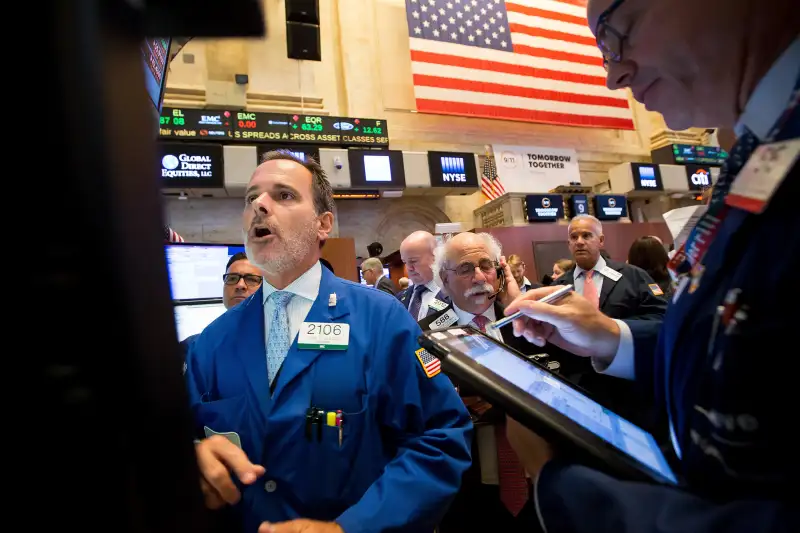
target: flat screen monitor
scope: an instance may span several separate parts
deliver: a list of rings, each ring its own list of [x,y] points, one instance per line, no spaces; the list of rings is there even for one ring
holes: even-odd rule
[[[204,301],[178,304],[174,306],[174,316],[179,343],[189,337],[200,333],[212,322],[226,311],[223,302],[215,299],[211,301]]]
[[[350,169],[351,186],[355,188],[390,189],[405,188],[404,164],[402,151],[394,150],[356,150],[352,149],[347,152]]]
[[[236,253],[245,251],[244,246],[240,245],[216,244],[172,243],[165,245],[165,251],[168,267],[171,293],[173,301],[185,301],[215,299],[222,299],[223,283],[222,278],[224,274],[228,260]]]
[[[163,100],[163,96],[166,83],[167,71],[169,60],[169,51],[171,42],[171,38],[155,37],[151,37],[144,40],[141,44],[142,59],[144,64],[145,78],[146,89],[156,114],[160,114]]]

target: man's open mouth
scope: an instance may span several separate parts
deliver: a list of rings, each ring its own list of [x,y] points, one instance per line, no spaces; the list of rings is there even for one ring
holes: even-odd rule
[[[262,227],[256,227],[253,232],[255,237],[260,238],[266,237],[272,234],[272,232],[268,229],[270,228]]]

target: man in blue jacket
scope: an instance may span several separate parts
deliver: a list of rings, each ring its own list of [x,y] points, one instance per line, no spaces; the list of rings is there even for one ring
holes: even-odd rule
[[[439,362],[418,346],[419,326],[394,297],[338,278],[319,265],[320,241],[327,239],[333,223],[333,194],[321,167],[314,161],[305,162],[281,151],[268,154],[252,176],[246,192],[243,216],[243,230],[248,259],[265,273],[261,289],[208,326],[195,341],[188,356],[185,375],[200,440],[196,446],[203,492],[210,508],[235,505],[248,532],[313,533],[431,532],[447,508],[470,462],[471,419],[448,378],[440,374]]]
[[[800,531],[796,489],[800,467],[796,443],[797,377],[795,298],[800,261],[800,240],[792,229],[797,228],[797,200],[800,195],[800,106],[800,21],[796,3],[774,0],[728,2],[721,0],[589,0],[588,20],[606,60],[610,88],[630,87],[635,98],[663,114],[669,127],[710,126],[735,127],[739,138],[720,174],[707,211],[669,265],[678,281],[664,323],[609,319],[575,293],[553,306],[536,302],[554,288],[535,289],[507,307],[506,314],[522,309],[528,318],[515,321],[515,333],[541,346],[546,340],[580,355],[590,356],[597,371],[633,380],[655,394],[668,419],[682,485],[675,488],[620,481],[590,469],[553,460],[549,444],[516,423],[509,422],[508,437],[529,472],[536,477],[536,502],[542,526],[549,532],[757,532]],[[763,261],[771,258],[769,274],[764,276]]]

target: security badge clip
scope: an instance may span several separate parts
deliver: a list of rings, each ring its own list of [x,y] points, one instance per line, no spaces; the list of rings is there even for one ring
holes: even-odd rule
[[[335,307],[337,304],[337,298],[336,293],[331,293],[329,296],[328,306],[331,307]]]

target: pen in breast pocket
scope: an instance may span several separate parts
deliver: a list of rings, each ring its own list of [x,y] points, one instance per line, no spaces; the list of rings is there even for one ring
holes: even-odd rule
[[[551,304],[559,300],[568,294],[574,289],[573,285],[569,284],[537,301],[543,303]],[[520,311],[489,324],[487,328],[497,329],[504,326],[524,314]]]

